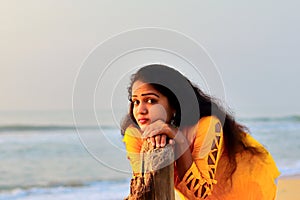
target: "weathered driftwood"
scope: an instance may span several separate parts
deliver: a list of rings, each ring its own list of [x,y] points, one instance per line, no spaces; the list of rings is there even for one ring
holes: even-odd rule
[[[173,166],[174,158],[174,154],[172,145],[168,144],[163,148],[156,148],[155,150],[149,142],[145,141],[143,144],[141,152],[141,173],[133,178],[131,181],[130,190],[130,195],[125,199],[130,200],[174,200],[174,164]]]

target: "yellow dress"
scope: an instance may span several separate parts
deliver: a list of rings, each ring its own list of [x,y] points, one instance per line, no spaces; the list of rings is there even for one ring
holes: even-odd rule
[[[190,149],[191,149],[193,160],[192,164],[185,174],[182,180],[179,180],[175,164],[174,168],[174,184],[178,199],[184,199],[229,200],[268,200],[275,199],[276,193],[276,186],[275,179],[279,176],[279,172],[270,154],[269,153],[263,158],[244,152],[236,155],[237,163],[237,167],[232,177],[232,184],[226,181],[227,173],[226,168],[228,160],[223,147],[223,132],[221,124],[218,118],[213,116],[202,117],[197,124],[182,131],[191,143]],[[129,159],[134,173],[139,173],[141,165],[139,161],[140,157],[139,153],[142,145],[141,135],[138,129],[131,127],[126,130],[123,141],[125,142],[128,159]],[[262,147],[255,139],[248,134],[245,134],[245,143],[256,147]]]

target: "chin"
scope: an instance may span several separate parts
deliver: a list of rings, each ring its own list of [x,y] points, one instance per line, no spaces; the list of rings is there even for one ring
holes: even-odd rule
[[[139,125],[140,130],[141,129],[146,127],[148,125],[146,124],[142,124],[144,125]]]

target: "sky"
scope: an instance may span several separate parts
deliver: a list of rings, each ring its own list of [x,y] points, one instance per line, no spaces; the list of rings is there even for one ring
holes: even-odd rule
[[[217,67],[224,89],[226,103],[237,116],[271,116],[300,115],[300,95],[299,91],[300,81],[299,77],[300,71],[299,51],[300,41],[300,14],[298,10],[300,4],[297,0],[277,1],[228,1],[224,2],[214,1],[118,1],[54,1],[50,0],[38,1],[29,0],[25,1],[1,0],[0,8],[0,111],[45,110],[71,110],[73,89],[80,67],[96,47],[113,36],[126,31],[146,27],[156,27],[177,31],[193,39],[203,46]],[[101,94],[106,93],[105,86]],[[118,102],[118,97],[113,100]]]

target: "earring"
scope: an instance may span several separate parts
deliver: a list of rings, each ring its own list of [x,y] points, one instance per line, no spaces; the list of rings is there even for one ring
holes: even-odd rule
[[[173,113],[172,120],[171,118],[170,124],[175,127],[176,127],[175,121],[176,113]]]

